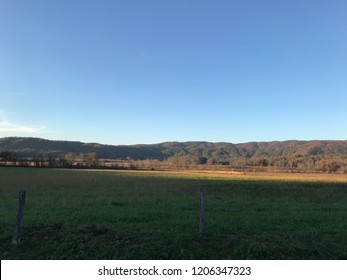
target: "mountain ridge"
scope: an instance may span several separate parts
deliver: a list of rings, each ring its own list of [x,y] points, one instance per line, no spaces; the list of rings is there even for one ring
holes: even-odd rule
[[[5,137],[0,139],[0,152],[9,151],[23,156],[32,157],[44,154],[51,156],[57,156],[61,154],[72,153],[89,153],[96,152],[100,158],[111,159],[131,159],[138,160],[151,159],[164,160],[171,157],[184,156],[198,156],[208,158],[212,157],[229,159],[238,158],[255,158],[262,157],[266,158],[277,157],[290,157],[303,156],[332,155],[347,156],[347,140],[298,140],[250,142],[240,143],[196,141],[189,141],[183,142],[171,141],[154,144],[112,145],[93,143],[88,143],[77,141],[49,140],[41,138],[25,137]]]

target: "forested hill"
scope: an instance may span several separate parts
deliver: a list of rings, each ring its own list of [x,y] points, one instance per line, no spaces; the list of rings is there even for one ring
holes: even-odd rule
[[[84,154],[96,152],[99,158],[110,159],[131,159],[138,160],[151,159],[164,160],[175,157],[180,157],[185,156],[198,158],[203,161],[214,160],[216,163],[223,164],[238,158],[245,158],[249,159],[254,158],[302,157],[317,156],[347,158],[347,141],[301,141],[293,140],[289,141],[259,142],[252,142],[239,144],[225,143],[195,142],[166,142],[157,144],[145,145],[122,145],[116,146],[93,143],[87,143],[68,141],[54,141],[37,138],[6,137],[8,138],[0,138],[0,152],[9,151],[19,156],[28,157],[34,157],[42,154],[53,157],[68,153]]]

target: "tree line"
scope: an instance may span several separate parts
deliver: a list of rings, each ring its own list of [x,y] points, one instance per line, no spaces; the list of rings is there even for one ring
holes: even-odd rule
[[[94,168],[99,166],[99,160],[98,156],[96,152],[86,153],[87,154],[81,153],[78,154],[70,152],[65,154],[61,154],[57,156],[48,155],[44,153],[41,153],[36,156],[31,157],[21,156],[20,154],[9,151],[0,152],[0,162],[2,166],[20,166],[41,167],[64,168],[89,168],[93,167]]]
[[[155,159],[136,160],[129,157],[124,159],[106,159],[100,158],[96,152],[86,153],[76,153],[70,152],[54,156],[44,153],[31,157],[26,157],[10,151],[2,151],[0,154],[0,165],[5,166],[23,166],[40,167],[63,168],[102,168],[123,169],[146,170],[181,170],[190,169],[213,170],[232,170],[244,172],[249,171],[294,172],[313,172],[336,173],[347,173],[347,157],[344,155],[326,155],[306,156],[302,155],[292,156],[250,157],[229,157],[225,154],[219,157],[213,156],[208,157],[196,155],[178,155],[169,157],[163,160]]]

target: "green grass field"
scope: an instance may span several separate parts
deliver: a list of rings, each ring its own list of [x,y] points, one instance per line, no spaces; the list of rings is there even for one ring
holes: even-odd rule
[[[328,175],[323,176],[305,175],[241,175],[162,172],[98,171],[27,168],[7,168],[1,167],[0,175],[0,259],[347,259],[347,177]],[[16,246],[11,243],[18,202],[18,192],[19,188],[25,188],[27,193],[22,242]],[[205,186],[205,239],[201,241],[199,237],[198,225],[199,191],[200,186]]]

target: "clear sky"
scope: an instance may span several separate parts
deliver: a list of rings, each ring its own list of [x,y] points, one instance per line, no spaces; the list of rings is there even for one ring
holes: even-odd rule
[[[0,137],[13,136],[27,136],[58,140],[72,140],[110,144],[156,143],[166,141],[203,141],[240,143],[252,141],[332,139],[347,140],[347,0],[101,0],[0,0]]]

